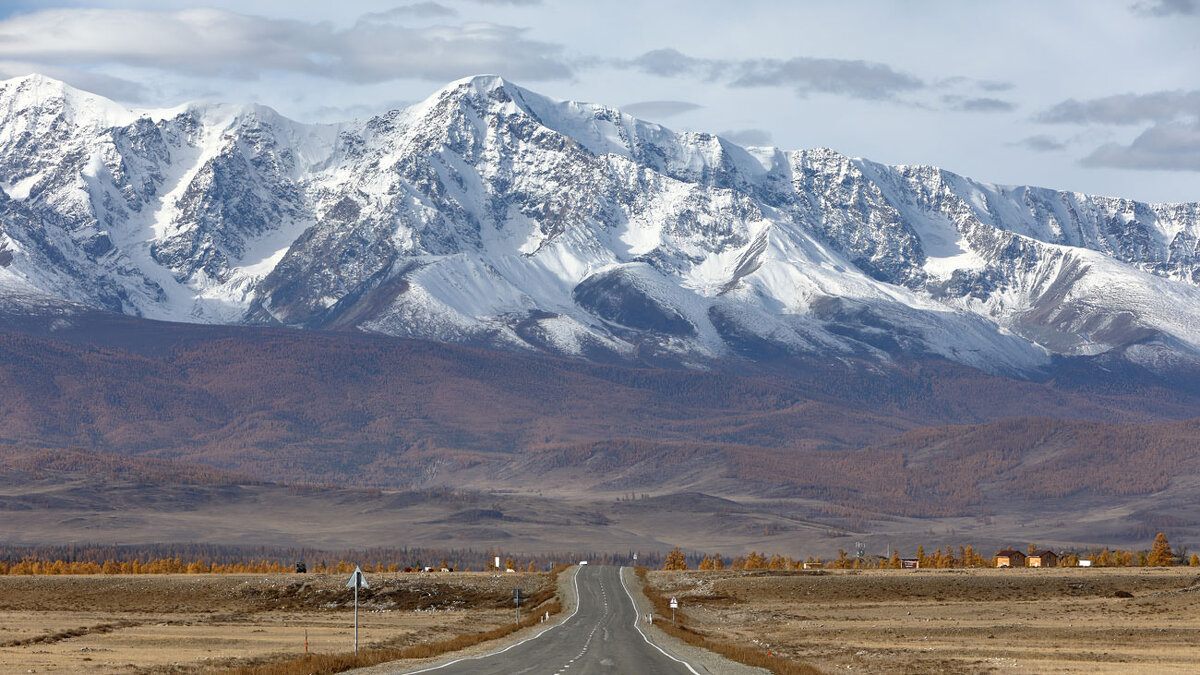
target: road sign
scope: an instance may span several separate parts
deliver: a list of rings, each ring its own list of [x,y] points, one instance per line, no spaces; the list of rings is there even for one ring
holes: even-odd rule
[[[346,585],[347,588],[369,588],[369,584],[360,568],[357,565],[351,577],[348,581]]]
[[[359,566],[356,567],[351,577],[347,582],[346,587],[354,588],[354,648],[356,655],[358,651],[358,594],[359,588],[369,588],[367,581]]]
[[[678,608],[678,602],[677,598],[673,597],[672,597],[670,601],[670,606],[673,610],[674,609]]]

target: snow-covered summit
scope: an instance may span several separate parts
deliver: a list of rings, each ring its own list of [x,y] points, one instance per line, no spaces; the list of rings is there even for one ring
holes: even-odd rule
[[[1151,204],[1042,189],[983,184],[933,167],[881,165],[828,150],[748,149],[712,134],[675,132],[602,105],[550,99],[491,75],[453,82],[411,108],[344,125],[302,125],[261,106],[195,104],[159,111],[134,111],[38,75],[0,83],[0,280],[93,306],[144,316],[202,322],[274,322],[303,327],[340,327],[600,358],[659,358],[701,364],[716,358],[795,355],[884,360],[903,354],[931,354],[994,371],[1030,372],[1053,356],[1109,353],[1158,368],[1196,361],[1200,350],[1200,204]]]
[[[38,74],[31,75],[0,81],[0,110],[6,122],[25,112],[49,116],[62,115],[67,119],[83,127],[110,127],[127,125],[138,117],[136,113],[104,97],[77,89],[55,79]]]

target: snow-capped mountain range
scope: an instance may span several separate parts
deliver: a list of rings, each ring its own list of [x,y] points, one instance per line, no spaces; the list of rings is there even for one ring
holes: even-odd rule
[[[0,294],[12,298],[56,298],[137,316],[189,322],[281,324],[309,328],[344,328],[593,358],[670,359],[699,366],[714,359],[792,354],[887,360],[898,354],[931,354],[994,372],[1027,373],[1046,365],[1054,355],[1086,356],[1108,353],[1160,371],[1200,362],[1200,203],[1153,204],[1037,188],[987,185],[930,166],[885,166],[823,149],[793,151],[740,145],[706,133],[679,133],[602,105],[552,100],[490,75],[456,81],[413,107],[341,125],[303,125],[260,105],[193,104],[165,110],[132,110],[36,74],[0,83]]]

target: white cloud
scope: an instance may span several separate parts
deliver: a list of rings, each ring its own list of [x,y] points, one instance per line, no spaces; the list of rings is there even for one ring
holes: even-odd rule
[[[760,128],[772,132],[771,143],[783,148],[826,146],[882,162],[931,164],[991,182],[1040,185],[1162,201],[1195,200],[1196,173],[1135,171],[1115,166],[1142,165],[1151,135],[1135,148],[1135,139],[1156,124],[1177,124],[1154,133],[1178,139],[1195,117],[1152,111],[1151,101],[1137,101],[1136,121],[1116,125],[1121,113],[1092,111],[1055,129],[1026,114],[1068,99],[1087,102],[1121,91],[1195,91],[1200,84],[1188,55],[1194,51],[1197,0],[1131,0],[1087,5],[1017,0],[1013,4],[936,2],[912,7],[882,0],[847,3],[722,2],[648,3],[643,0],[608,0],[602,3],[522,0],[344,0],[332,3],[261,0],[0,0],[0,77],[38,71],[104,95],[153,108],[200,99],[262,103],[296,119],[325,121],[384,110],[398,100],[420,100],[450,79],[479,72],[497,72],[551,97],[606,103],[676,101],[703,106],[671,116],[672,107],[637,114],[696,130]],[[1186,167],[1190,163],[1166,156],[1158,164]],[[1014,113],[993,102],[989,98],[1018,106]],[[996,113],[958,112],[953,105]],[[862,64],[841,73],[832,65]],[[1102,146],[1086,167],[1079,161]],[[187,12],[208,12],[216,18],[202,19]],[[1133,18],[1131,5],[1148,18]]]
[[[521,28],[485,22],[419,27],[363,20],[346,29],[335,29],[331,24],[264,17],[212,9],[191,9],[172,12],[158,12],[112,9],[60,9],[15,16],[0,22],[0,58],[63,66],[104,63],[162,69],[192,75],[255,78],[268,71],[294,72],[361,82],[379,82],[408,77],[442,81],[488,71],[523,80],[562,79],[571,74],[558,45],[528,39]]]

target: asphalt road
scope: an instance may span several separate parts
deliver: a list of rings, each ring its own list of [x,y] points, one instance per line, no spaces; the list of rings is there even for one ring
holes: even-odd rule
[[[647,641],[634,625],[638,621],[632,599],[621,581],[618,567],[589,565],[580,567],[576,579],[579,600],[577,610],[564,622],[541,635],[491,655],[454,662],[439,667],[416,671],[448,675],[510,675],[523,673],[558,675],[632,674],[645,675],[699,675],[699,670],[669,656]]]

